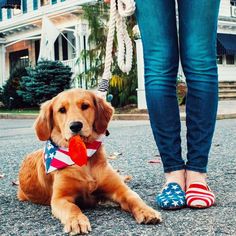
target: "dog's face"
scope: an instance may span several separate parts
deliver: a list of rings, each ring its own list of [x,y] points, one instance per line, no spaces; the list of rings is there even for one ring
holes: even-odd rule
[[[51,100],[48,101],[42,104],[41,108],[40,113],[35,123],[35,127],[36,133],[39,139],[43,141],[47,140],[51,138],[57,145],[67,147],[69,139],[74,135],[79,135],[86,141],[92,141],[100,134],[105,133],[106,130],[113,113],[113,108],[106,102],[101,98],[95,95],[94,93],[80,89],[70,89],[72,90],[65,91],[59,94]]]

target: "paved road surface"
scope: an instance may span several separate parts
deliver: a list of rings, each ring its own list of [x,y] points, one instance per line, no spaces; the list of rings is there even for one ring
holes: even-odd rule
[[[95,209],[85,211],[91,222],[93,230],[90,235],[107,235],[122,236],[130,235],[134,236],[139,235],[151,236],[156,235],[188,235],[195,236],[214,235],[218,236],[223,235],[228,235],[232,236],[236,235],[236,120],[223,120],[217,122],[216,132],[212,148],[209,169],[210,174],[209,182],[217,197],[217,206],[210,209],[202,210],[196,210],[184,209],[177,211],[161,211],[164,220],[162,224],[155,226],[138,225],[129,214],[121,211],[116,207],[100,206]],[[33,236],[62,235],[63,228],[57,219],[52,218],[49,207],[35,205],[30,203],[22,203],[17,201],[16,194],[16,187],[12,185],[12,180],[16,180],[19,166],[24,155],[44,145],[35,138],[32,127],[33,120],[0,120],[0,174],[5,174],[4,178],[0,179],[0,236],[11,235],[17,236],[26,235]],[[111,123],[110,128],[111,135],[106,141],[106,149],[109,154],[118,151],[124,154],[117,159],[111,162],[114,167],[121,170],[122,174],[129,174],[133,176],[133,180],[129,184],[148,204],[155,208],[155,196],[163,183],[161,164],[149,164],[148,161],[157,153],[149,126],[147,121],[119,121]],[[182,137],[184,146],[183,151],[184,155],[186,154],[185,135],[185,128],[183,127]]]

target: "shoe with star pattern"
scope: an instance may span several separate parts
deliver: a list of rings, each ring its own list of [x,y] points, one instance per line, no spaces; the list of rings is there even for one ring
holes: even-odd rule
[[[164,209],[171,210],[180,209],[186,206],[185,192],[181,189],[180,185],[176,183],[168,183],[162,191],[156,198],[157,205],[161,208]]]

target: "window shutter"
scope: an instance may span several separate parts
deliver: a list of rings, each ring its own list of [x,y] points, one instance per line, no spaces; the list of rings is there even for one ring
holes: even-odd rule
[[[0,7],[0,21],[2,21],[3,20],[2,15],[2,9]]]
[[[38,8],[38,0],[33,0],[33,10],[37,10]]]
[[[61,0],[61,2],[64,2],[66,0]]]
[[[7,9],[7,19],[10,19],[12,17],[12,13],[11,9]]]
[[[57,0],[52,0],[52,4],[56,4],[57,2]]]
[[[22,11],[23,13],[27,13],[27,0],[22,0]]]

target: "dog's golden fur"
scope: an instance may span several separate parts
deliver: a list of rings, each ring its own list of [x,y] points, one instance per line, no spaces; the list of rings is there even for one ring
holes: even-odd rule
[[[82,212],[79,207],[87,205],[93,206],[97,201],[98,197],[104,197],[119,203],[123,210],[130,211],[138,223],[157,223],[161,221],[159,213],[148,206],[140,199],[140,197],[127,186],[117,172],[113,170],[107,161],[103,144],[94,155],[89,160],[88,165],[81,167],[74,165],[46,174],[44,163],[43,150],[39,150],[28,155],[23,162],[19,172],[19,180],[18,199],[22,201],[30,201],[39,204],[51,205],[53,215],[61,221],[65,228],[65,232],[80,233],[88,233],[91,229],[90,223],[88,219]],[[81,122],[83,126],[79,134],[85,142],[92,142],[101,134],[105,132],[113,113],[113,108],[101,98],[97,97],[94,93],[78,89],[73,89],[61,93],[51,100],[46,102],[41,106],[41,110],[39,115],[35,122],[35,128],[38,138],[43,141],[50,139],[59,146],[68,147],[68,140],[74,135],[70,128],[71,122]]]

